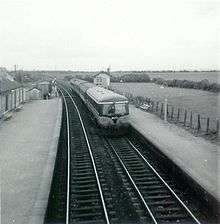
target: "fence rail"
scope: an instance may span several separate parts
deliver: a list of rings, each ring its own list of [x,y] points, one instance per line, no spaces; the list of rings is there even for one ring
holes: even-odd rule
[[[184,108],[177,107],[173,105],[170,105],[168,101],[166,112],[167,110],[167,115],[166,117],[168,122],[179,124],[180,124],[186,128],[197,132],[198,133],[212,134],[213,135],[219,136],[219,119],[215,118],[207,117],[194,111]],[[149,112],[157,115],[163,119],[164,119],[165,105],[165,103],[163,102],[158,101],[154,101],[149,98],[140,96],[133,96],[132,94],[118,91],[114,90],[115,91],[126,96],[129,100],[130,103],[135,105],[137,107],[142,107],[144,111],[145,110]]]

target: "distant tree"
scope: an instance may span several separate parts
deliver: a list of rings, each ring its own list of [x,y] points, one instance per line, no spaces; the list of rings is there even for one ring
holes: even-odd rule
[[[180,80],[176,79],[170,80],[165,80],[159,77],[160,78],[154,78],[153,77],[152,82],[159,85],[165,85],[169,87],[187,88],[192,89],[198,89],[208,91],[216,92],[220,92],[220,84],[216,83],[210,83],[208,79],[205,79],[198,82],[190,80]]]
[[[207,90],[208,90],[210,85],[209,80],[205,79],[203,81],[202,79],[199,83],[199,87],[201,87],[198,89]]]
[[[69,81],[75,76],[72,75],[68,75],[64,77],[64,80]]]

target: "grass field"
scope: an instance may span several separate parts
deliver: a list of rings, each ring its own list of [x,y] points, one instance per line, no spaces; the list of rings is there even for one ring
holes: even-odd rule
[[[164,101],[166,97],[168,99],[168,103],[176,107],[187,109],[200,114],[204,117],[209,117],[213,119],[218,118],[220,119],[220,94],[204,91],[191,89],[173,88],[165,87],[167,88],[160,88],[160,86],[152,83],[110,83],[113,88],[123,92],[128,92],[136,96],[140,96],[149,97],[155,101]]]
[[[149,73],[149,76],[152,78],[156,78],[160,77],[166,80],[178,79],[183,80],[183,79],[188,80],[196,81],[200,81],[204,79],[208,79],[211,83],[220,83],[220,72],[174,72],[176,73],[170,72],[166,72],[164,73]]]

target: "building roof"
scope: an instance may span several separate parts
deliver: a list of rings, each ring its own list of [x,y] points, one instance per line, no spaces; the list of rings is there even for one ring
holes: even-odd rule
[[[51,83],[48,81],[42,81],[37,83],[39,84],[37,85],[49,85]]]
[[[12,90],[16,89],[22,86],[21,84],[15,81],[11,81],[7,79],[1,78],[0,81],[0,93],[6,92]]]
[[[1,67],[0,68],[0,93],[6,92],[21,87],[21,84],[15,81],[14,81],[13,77],[9,75],[6,69],[7,68]]]
[[[129,100],[124,96],[111,91],[101,87],[97,86],[90,88],[87,91],[87,93],[91,98],[100,103],[108,102],[124,102]]]
[[[92,77],[95,78],[99,76],[100,75],[104,75],[109,77],[110,78],[111,77],[109,73],[104,71],[102,71],[97,74]]]
[[[39,92],[40,92],[42,91],[37,88],[37,87],[33,87],[29,89],[28,88],[27,92],[31,91],[36,90]]]

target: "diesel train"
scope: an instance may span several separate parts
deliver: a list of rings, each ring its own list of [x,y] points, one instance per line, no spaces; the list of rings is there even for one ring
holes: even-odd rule
[[[74,91],[77,93],[94,116],[96,121],[99,126],[106,129],[115,130],[123,132],[126,131],[129,126],[128,118],[129,112],[129,104],[128,99],[124,96],[99,86],[93,84],[83,80],[77,79],[71,79],[70,82]]]

